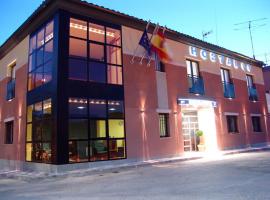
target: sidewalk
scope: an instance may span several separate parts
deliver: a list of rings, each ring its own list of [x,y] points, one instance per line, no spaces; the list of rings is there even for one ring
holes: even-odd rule
[[[125,162],[118,164],[114,165],[105,163],[108,161],[104,161],[103,165],[98,166],[86,169],[78,169],[65,172],[53,173],[36,172],[20,171],[16,170],[3,172],[0,172],[0,178],[10,178],[22,180],[27,181],[35,179],[51,178],[55,177],[78,176],[83,176],[92,175],[109,172],[117,173],[118,171],[128,169],[140,167],[149,166],[156,164],[168,163],[173,162],[178,162],[192,160],[208,158],[213,159],[217,159],[227,155],[238,154],[242,153],[255,152],[268,151],[270,150],[270,146],[266,146],[262,147],[256,147],[258,148],[253,147],[242,149],[230,150],[224,151],[220,151],[213,154],[201,152],[195,152],[187,153],[183,156],[179,157],[150,160],[145,161],[129,162]]]

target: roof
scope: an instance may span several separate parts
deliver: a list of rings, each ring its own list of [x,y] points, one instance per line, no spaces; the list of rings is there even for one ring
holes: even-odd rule
[[[148,22],[145,20],[134,17],[115,10],[106,8],[95,4],[80,0],[44,0],[42,3],[22,25],[6,40],[0,48],[0,59],[6,55],[13,48],[25,37],[32,32],[36,28],[41,24],[39,23],[47,19],[48,15],[53,13],[60,9],[66,10],[74,12],[89,14],[89,9],[92,11],[90,15],[94,14],[97,16],[111,20],[115,20],[114,22],[119,24],[138,29],[143,30]],[[184,43],[194,45],[201,48],[204,48],[211,51],[215,51],[221,54],[243,60],[258,67],[262,67],[264,63],[262,62],[247,56],[227,49],[201,40],[174,30],[166,28],[166,38],[167,38]],[[150,24],[150,30],[154,30],[155,24]]]

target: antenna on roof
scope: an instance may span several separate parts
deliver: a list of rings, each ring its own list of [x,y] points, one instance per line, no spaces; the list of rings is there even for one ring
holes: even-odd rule
[[[206,39],[208,35],[212,34],[214,32],[211,30],[206,32],[202,31],[203,42],[204,40],[205,42],[205,38]]]
[[[249,29],[249,32],[251,44],[253,56],[254,60],[255,58],[254,48],[252,34],[251,29],[258,27],[265,26],[266,24],[266,23],[258,25],[253,26],[251,25],[255,22],[266,20],[268,18],[261,18],[259,19],[251,20],[239,23],[233,24],[236,26],[247,25],[249,25],[244,27],[238,28],[233,29],[237,31],[238,30]]]

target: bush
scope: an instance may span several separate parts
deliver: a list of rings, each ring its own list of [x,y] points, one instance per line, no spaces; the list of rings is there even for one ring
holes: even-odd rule
[[[195,134],[197,134],[195,135],[199,137],[203,136],[203,131],[201,130],[197,130]]]

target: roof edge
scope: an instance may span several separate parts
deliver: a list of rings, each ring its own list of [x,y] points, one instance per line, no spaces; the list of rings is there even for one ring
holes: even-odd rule
[[[130,15],[126,14],[91,3],[85,1],[77,0],[44,0],[42,3],[27,19],[17,30],[13,32],[9,38],[1,45],[0,50],[0,59],[1,59],[19,43],[25,36],[23,36],[20,34],[32,25],[35,22],[37,17],[48,8],[49,5],[55,5],[55,7],[59,6],[61,9],[61,3],[65,4],[70,3],[80,4],[80,5],[96,9],[100,11],[106,12],[107,14],[111,14],[128,20],[132,20],[136,24],[131,25],[131,23],[124,25],[126,26],[138,29],[143,30],[148,22],[146,20],[140,19]],[[199,47],[205,48],[208,50],[216,51],[216,52],[244,60],[258,67],[263,68],[264,62],[257,60],[243,54],[221,47],[217,45],[206,42],[191,36],[171,29],[167,29],[166,34],[167,38],[173,40],[191,45],[195,45]],[[155,24],[151,24],[153,30]]]

